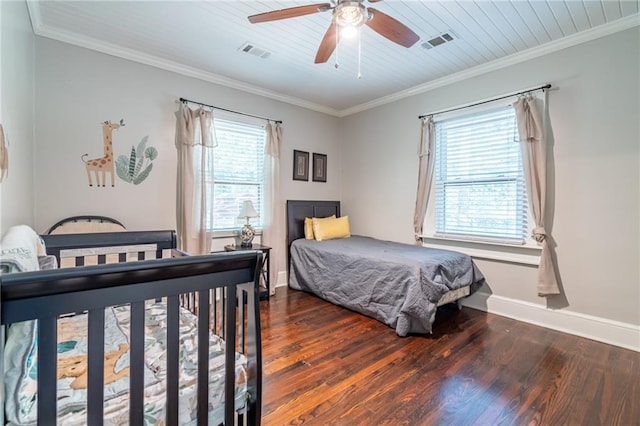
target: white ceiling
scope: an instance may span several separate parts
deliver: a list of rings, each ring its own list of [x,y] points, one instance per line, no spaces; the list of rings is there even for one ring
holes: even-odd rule
[[[361,62],[362,78],[358,79],[357,43],[342,39],[338,51],[340,67],[335,69],[335,53],[326,64],[314,64],[316,51],[332,17],[329,12],[258,24],[248,23],[248,15],[324,1],[281,1],[49,1],[27,2],[36,34],[167,69],[339,116],[345,115],[454,81],[631,27],[640,25],[639,1],[614,0],[412,1],[387,0],[373,4],[365,1],[365,6],[372,6],[404,23],[420,36],[420,41],[410,48],[403,48],[363,26]],[[457,37],[454,41],[429,50],[422,48],[422,43],[444,32],[450,32]],[[246,41],[272,53],[266,60],[238,50]]]

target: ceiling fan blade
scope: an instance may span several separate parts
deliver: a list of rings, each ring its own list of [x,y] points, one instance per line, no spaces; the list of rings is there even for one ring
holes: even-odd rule
[[[330,9],[332,4],[328,3],[321,3],[319,4],[314,4],[289,8],[267,12],[250,16],[248,18],[251,23],[259,23],[295,17],[311,14]]]
[[[376,9],[369,7],[368,9],[371,19],[365,21],[366,25],[381,35],[390,40],[405,47],[410,47],[418,41],[420,37],[408,27],[390,16],[383,13]]]
[[[324,36],[319,46],[315,60],[315,64],[327,62],[330,57],[335,49],[337,41],[340,41],[337,38],[336,24],[332,19],[332,22]]]
[[[367,0],[371,3],[374,3],[382,1],[383,0]]]

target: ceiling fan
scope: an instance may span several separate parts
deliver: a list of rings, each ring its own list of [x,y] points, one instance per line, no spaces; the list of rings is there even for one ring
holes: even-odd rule
[[[345,0],[332,0],[332,3],[323,3],[287,8],[253,15],[248,17],[250,23],[259,23],[296,17],[332,10],[332,18],[331,23],[320,44],[315,59],[315,63],[325,63],[333,53],[339,40],[338,29],[350,27],[355,28],[365,25],[389,40],[407,48],[419,41],[419,36],[405,25],[388,15],[372,7],[365,7],[362,0],[351,1]],[[371,3],[378,2],[382,0],[367,0]]]

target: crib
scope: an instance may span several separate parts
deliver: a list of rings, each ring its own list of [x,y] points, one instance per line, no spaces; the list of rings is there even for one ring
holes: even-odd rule
[[[6,388],[5,421],[20,424],[132,424],[260,425],[262,373],[258,285],[262,253],[258,252],[218,253],[199,256],[189,256],[176,250],[176,236],[174,231],[143,231],[90,234],[43,235],[48,254],[53,254],[62,267],[71,259],[71,267],[2,275],[0,320],[4,334],[0,365],[18,363],[4,358],[24,350],[32,368],[21,376],[4,369],[2,376]],[[86,335],[67,341],[60,336],[78,328],[77,323],[86,326]],[[10,386],[15,378],[32,380],[29,385],[19,382],[20,392]],[[24,400],[34,405],[29,412],[21,404],[14,415],[14,406]],[[29,347],[20,337],[26,333],[34,333]],[[151,349],[159,354],[152,364],[149,360]],[[110,345],[116,345],[123,353],[111,353]],[[12,340],[13,327],[22,334]],[[64,405],[71,397],[75,405],[71,408]],[[32,390],[34,383],[37,389],[25,397],[22,392]],[[70,389],[61,390],[63,383],[71,382]],[[86,339],[86,354],[79,348]],[[66,371],[69,362],[73,373]],[[110,417],[115,413],[126,418]]]

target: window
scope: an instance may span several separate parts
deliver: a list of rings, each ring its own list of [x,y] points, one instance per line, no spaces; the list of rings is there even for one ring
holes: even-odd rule
[[[527,202],[522,163],[514,110],[511,106],[443,120],[435,123],[435,237],[525,245],[527,232]]]
[[[266,134],[263,126],[215,118],[214,127],[217,145],[214,149],[213,174],[208,169],[207,182],[213,180],[214,186],[208,185],[209,191],[212,191],[213,203],[214,214],[212,219],[213,223],[207,225],[211,231],[236,231],[245,223],[245,218],[238,218],[239,208],[243,200],[252,200],[255,209],[259,213],[259,217],[250,219],[254,228],[262,228],[264,196],[264,154]],[[206,217],[211,218],[210,214]]]

